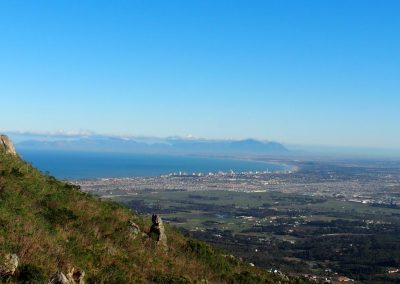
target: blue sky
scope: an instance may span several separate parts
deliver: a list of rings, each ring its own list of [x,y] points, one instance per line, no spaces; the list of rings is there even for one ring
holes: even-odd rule
[[[1,117],[0,131],[25,131],[91,130],[100,133],[149,136],[193,135],[199,137],[225,139],[255,138],[273,140],[292,144],[400,148],[400,1],[337,0],[315,1],[217,1],[7,1],[0,1],[0,89]]]

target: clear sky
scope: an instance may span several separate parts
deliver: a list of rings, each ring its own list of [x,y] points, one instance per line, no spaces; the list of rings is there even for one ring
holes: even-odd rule
[[[299,144],[400,148],[400,1],[380,0],[253,1],[213,0],[185,1],[83,1],[79,0],[57,1],[0,1],[0,130],[27,131],[90,130],[100,133],[152,136],[192,135],[207,138],[256,138]]]

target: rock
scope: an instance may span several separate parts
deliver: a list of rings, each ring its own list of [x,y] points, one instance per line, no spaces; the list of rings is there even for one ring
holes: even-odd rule
[[[3,277],[8,277],[14,275],[15,272],[19,264],[19,259],[17,255],[15,254],[6,254],[0,264],[0,275]]]
[[[84,280],[85,272],[78,269],[72,268],[67,274],[67,278],[70,284],[84,284]]]
[[[5,135],[0,135],[0,149],[4,149],[6,153],[8,153],[13,155],[17,155],[15,148],[13,144],[9,138]]]
[[[128,223],[128,228],[134,240],[137,237],[140,232],[140,227],[135,223],[131,220]]]
[[[85,272],[84,272],[80,270],[79,269],[71,268],[67,274],[68,275],[66,275],[59,271],[52,276],[49,281],[48,284],[84,284],[84,280]]]
[[[70,282],[65,275],[61,272],[58,272],[52,276],[49,281],[48,284],[71,284]]]
[[[167,249],[167,238],[165,232],[165,230],[161,217],[153,214],[152,217],[152,223],[153,223],[150,229],[149,236],[156,241],[157,241],[157,244],[165,249]]]

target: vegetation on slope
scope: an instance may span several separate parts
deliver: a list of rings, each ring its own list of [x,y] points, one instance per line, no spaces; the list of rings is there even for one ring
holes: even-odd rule
[[[18,255],[20,262],[17,272],[10,278],[0,280],[9,282],[46,283],[51,276],[58,271],[68,271],[73,267],[84,271],[86,283],[140,283],[144,282],[163,283],[190,283],[207,281],[211,283],[278,283],[301,283],[301,280],[290,278],[280,275],[274,275],[242,263],[235,258],[227,256],[208,245],[202,242],[186,238],[173,228],[166,226],[166,233],[168,237],[168,251],[161,249],[145,233],[150,229],[150,220],[146,220],[119,204],[103,201],[81,192],[76,186],[56,180],[54,177],[44,175],[23,160],[0,149],[0,257],[10,252]],[[133,221],[140,227],[142,233],[136,236],[131,232],[129,223]]]

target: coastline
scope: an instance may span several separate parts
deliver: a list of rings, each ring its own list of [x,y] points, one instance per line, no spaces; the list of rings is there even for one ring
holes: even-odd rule
[[[275,160],[277,159],[265,160],[258,157],[223,155],[161,155],[109,153],[99,153],[43,151],[23,151],[23,156],[36,167],[42,171],[58,178],[71,180],[82,179],[111,178],[158,176],[171,174],[180,175],[190,175],[195,174],[204,175],[212,173],[233,173],[267,172],[276,173],[293,172],[297,169],[292,165]]]
[[[189,157],[210,158],[233,160],[241,161],[245,161],[261,163],[265,163],[270,165],[274,165],[280,167],[285,167],[286,172],[287,171],[291,171],[292,173],[300,171],[300,166],[281,161],[277,161],[277,158],[275,158],[271,157],[271,160],[266,160],[270,158],[265,157],[261,158],[262,157],[246,157],[242,156],[216,155],[213,156],[207,155],[190,154]],[[276,172],[278,171],[273,171]]]

